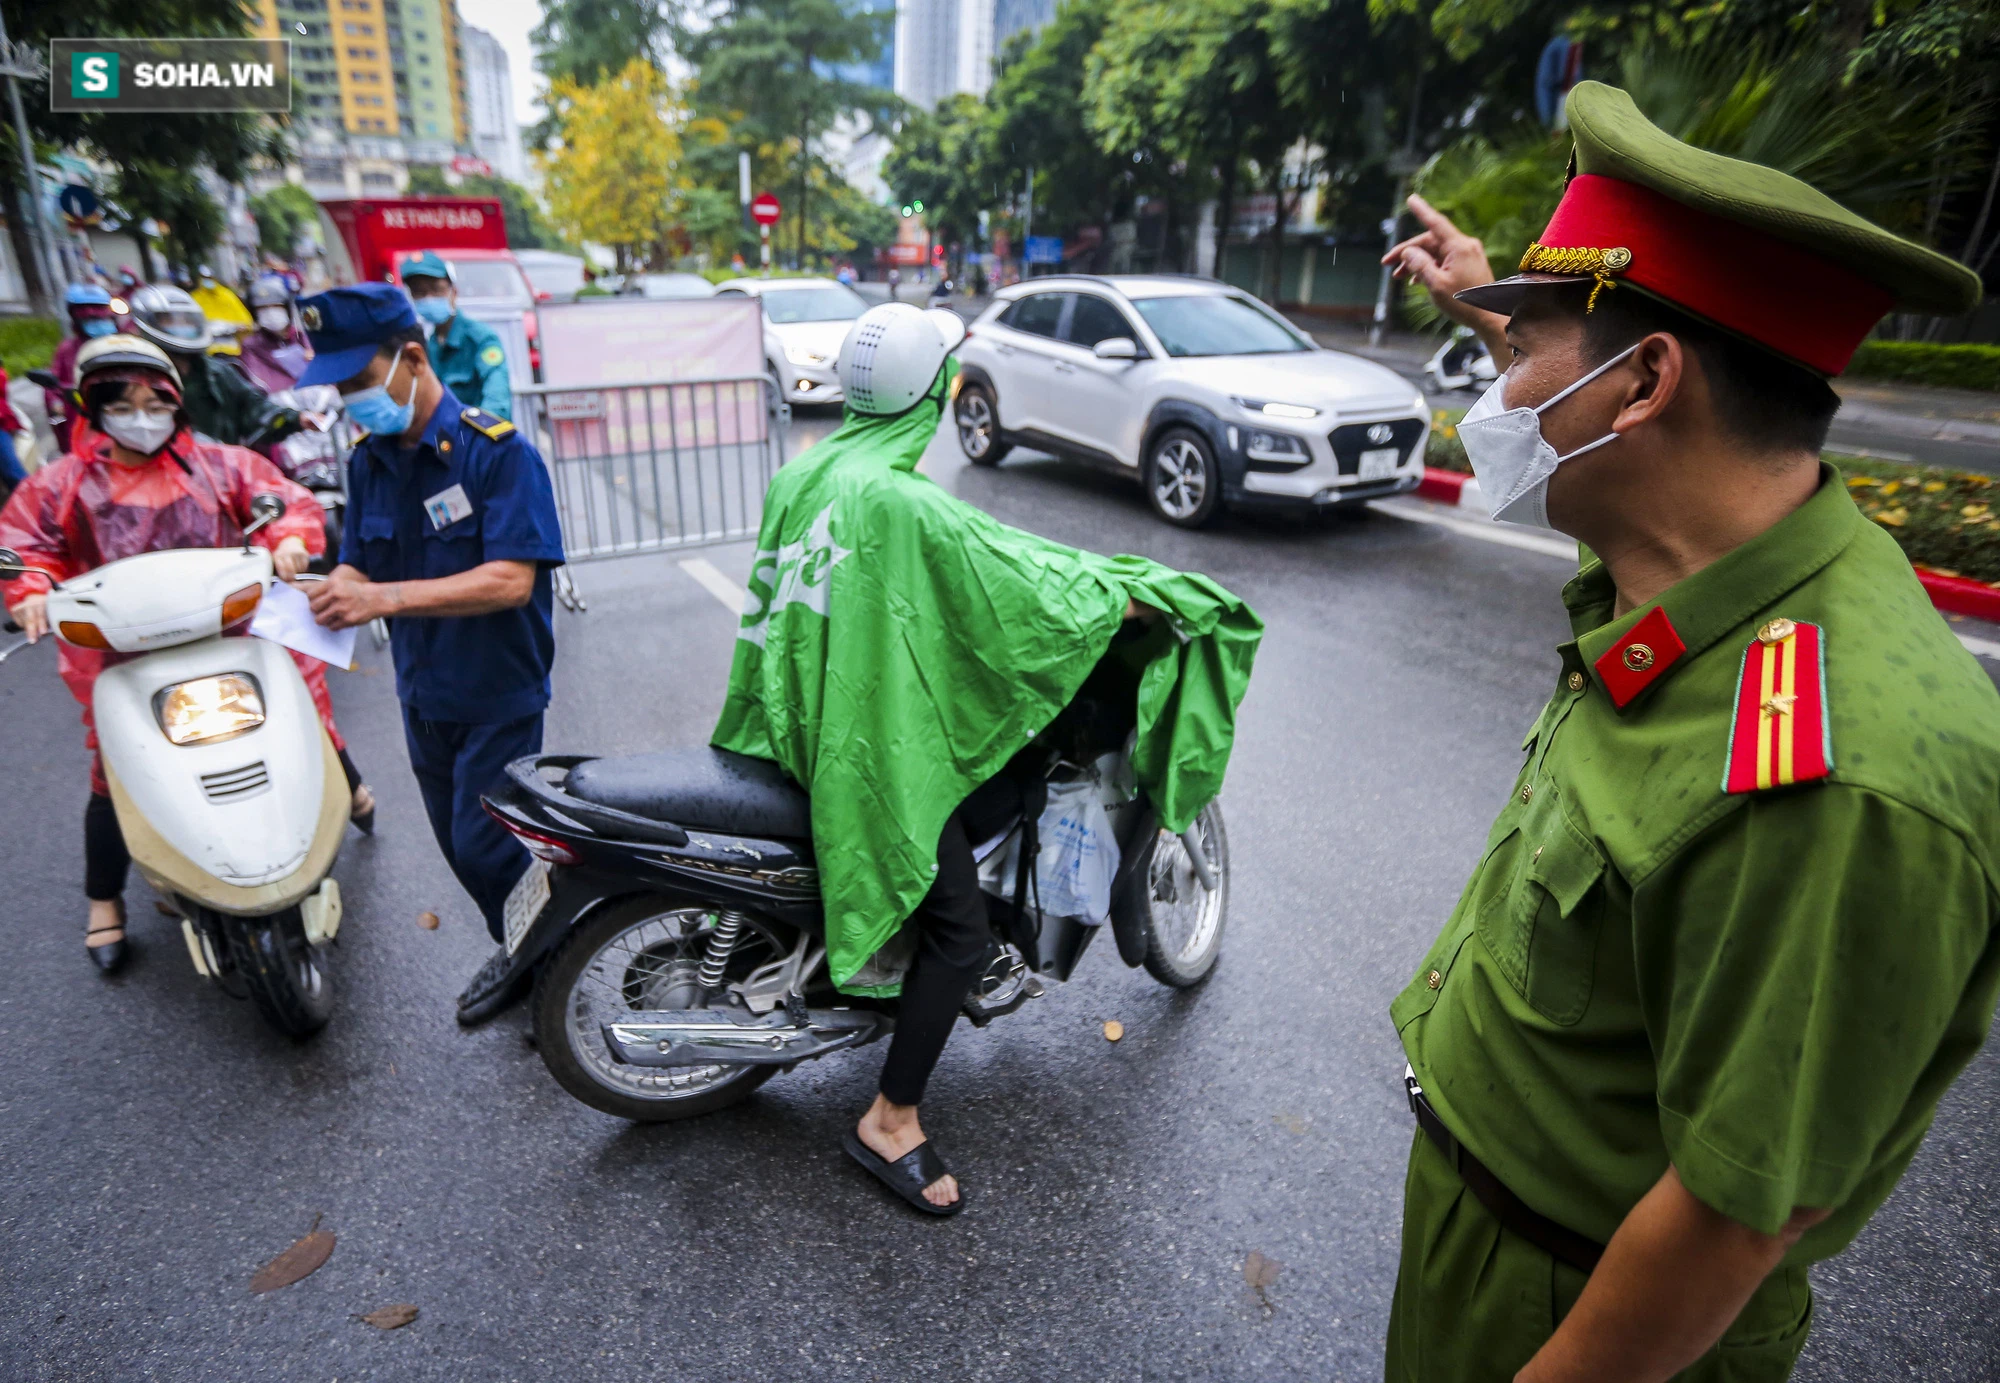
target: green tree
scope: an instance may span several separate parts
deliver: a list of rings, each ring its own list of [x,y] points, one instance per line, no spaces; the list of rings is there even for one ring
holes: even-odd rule
[[[492,198],[501,202],[509,247],[516,249],[549,249],[576,250],[553,226],[532,192],[526,187],[496,175],[466,174],[454,186],[437,166],[412,165],[406,189],[409,196]]]
[[[964,92],[941,100],[933,112],[913,110],[903,118],[881,170],[899,205],[919,204],[935,243],[958,246],[951,272],[963,275],[963,256],[977,235],[980,211],[989,209],[997,199],[986,159],[986,109],[978,98]],[[890,239],[894,234],[893,219],[889,227]]]
[[[317,203],[303,187],[287,182],[249,200],[248,207],[258,226],[260,247],[267,252],[288,259],[294,254],[301,233],[317,225]]]
[[[878,57],[894,17],[889,11],[852,11],[840,0],[685,0],[672,29],[675,48],[699,73],[697,96],[703,112],[723,121],[735,133],[739,147],[755,147],[766,165],[784,159],[794,203],[790,209],[801,268],[814,251],[808,235],[813,189],[835,181],[812,147],[838,120],[847,119],[862,129],[884,127],[899,104],[890,92],[839,75],[839,68]]]
[[[1089,58],[1106,29],[1113,7],[1111,0],[1070,0],[1030,43],[1009,45],[986,101],[991,108],[986,158],[1001,191],[1019,184],[1021,170],[1032,168],[1034,175],[1034,221],[1051,230],[1090,224],[1106,226],[1131,195],[1132,148],[1107,150],[1088,124],[1085,82]]]
[[[550,81],[564,78],[588,87],[625,68],[635,57],[657,66],[667,49],[668,22],[659,0],[543,0],[543,19],[530,34],[537,69]]]

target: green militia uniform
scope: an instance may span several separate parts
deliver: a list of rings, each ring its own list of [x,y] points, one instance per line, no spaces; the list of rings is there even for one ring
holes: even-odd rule
[[[464,403],[501,418],[511,420],[511,382],[501,338],[490,326],[467,317],[461,310],[434,333],[428,347],[433,368],[447,388]]]
[[[1536,1354],[1577,1301],[1596,1253],[1671,1166],[1697,1199],[1743,1225],[1776,1236],[1801,1206],[1832,1212],[1800,1238],[1713,1350],[1680,1377],[1704,1382],[1788,1377],[1812,1319],[1807,1265],[1842,1251],[1889,1195],[1923,1139],[1941,1095],[1985,1039],[2000,991],[2000,694],[1937,614],[1896,543],[1858,511],[1837,472],[1824,465],[1816,493],[1776,525],[1622,617],[1609,573],[1591,558],[1563,592],[1574,638],[1560,647],[1554,694],[1524,742],[1524,763],[1456,910],[1392,1008],[1420,1118],[1407,1173],[1401,1259],[1386,1359],[1389,1380],[1508,1380]],[[1668,175],[1677,156],[1618,92],[1584,83],[1570,99],[1580,162],[1690,198]],[[1637,273],[1648,251],[1634,230],[1597,239]]]

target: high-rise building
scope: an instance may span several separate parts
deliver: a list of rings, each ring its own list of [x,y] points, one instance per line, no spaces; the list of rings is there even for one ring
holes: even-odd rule
[[[963,91],[982,96],[991,85],[995,40],[995,0],[904,0],[898,9],[895,45],[895,92],[914,104],[930,110],[943,98]]]
[[[517,182],[527,182],[526,162],[515,111],[509,59],[503,46],[492,34],[467,24],[462,31],[469,141],[475,154],[489,164],[498,175]]]
[[[322,197],[388,195],[402,190],[410,163],[446,164],[468,142],[466,104],[456,0],[258,0],[261,35],[291,39],[294,77],[301,91],[294,104],[294,128],[299,137],[299,165],[307,189]]]
[[[1055,18],[1058,0],[993,0],[993,44],[996,55],[1008,39],[1017,33],[1037,31]]]

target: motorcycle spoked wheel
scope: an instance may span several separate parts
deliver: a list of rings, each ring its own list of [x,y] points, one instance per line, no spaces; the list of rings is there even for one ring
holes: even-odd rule
[[[306,940],[300,909],[296,905],[265,917],[220,916],[220,930],[230,951],[234,972],[265,1021],[278,1031],[296,1039],[307,1038],[326,1026],[333,1013],[334,993],[321,950]]]
[[[668,1122],[703,1116],[742,1101],[780,1069],[774,1066],[725,1064],[683,1068],[646,1068],[613,1061],[600,1027],[623,1012],[700,1007],[700,990],[696,980],[717,909],[655,895],[639,895],[605,909],[576,929],[540,970],[531,1006],[537,1047],[550,1074],[572,1097],[605,1113],[636,1122]],[[771,925],[751,914],[731,954],[724,976],[731,983],[789,952]]]
[[[1211,801],[1197,816],[1193,824],[1219,886],[1212,893],[1201,884],[1182,840],[1163,831],[1156,831],[1141,867],[1144,886],[1136,890],[1136,907],[1145,944],[1144,966],[1157,981],[1172,987],[1189,989],[1209,977],[1219,957],[1228,917],[1227,908],[1230,877],[1227,836],[1219,801]]]

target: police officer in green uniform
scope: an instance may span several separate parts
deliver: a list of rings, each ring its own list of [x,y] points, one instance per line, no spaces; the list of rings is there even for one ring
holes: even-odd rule
[[[1459,427],[1497,516],[1556,528],[1582,541],[1583,565],[1563,594],[1574,636],[1551,659],[1552,698],[1524,740],[1524,762],[1455,912],[1390,1009],[1404,1047],[1414,1130],[1385,1372],[1390,1380],[1781,1380],[1791,1373],[1812,1317],[1807,1265],[1843,1250],[1897,1184],[1947,1087],[1985,1039],[2000,991],[2000,695],[1939,617],[1889,534],[1864,518],[1819,452],[1839,400],[1825,383],[1887,310],[1957,314],[1978,302],[1980,280],[1962,265],[1882,231],[1789,176],[1687,147],[1648,123],[1621,90],[1584,82],[1567,101],[1576,161],[1558,211],[1514,278],[1494,284],[1479,243],[1412,199],[1427,228],[1388,259],[1489,340],[1508,371]]]
[[[511,382],[501,338],[492,328],[458,312],[455,285],[448,265],[437,253],[428,251],[404,263],[400,272],[419,318],[432,329],[428,345],[431,362],[442,383],[461,401],[503,419],[511,419]]]

